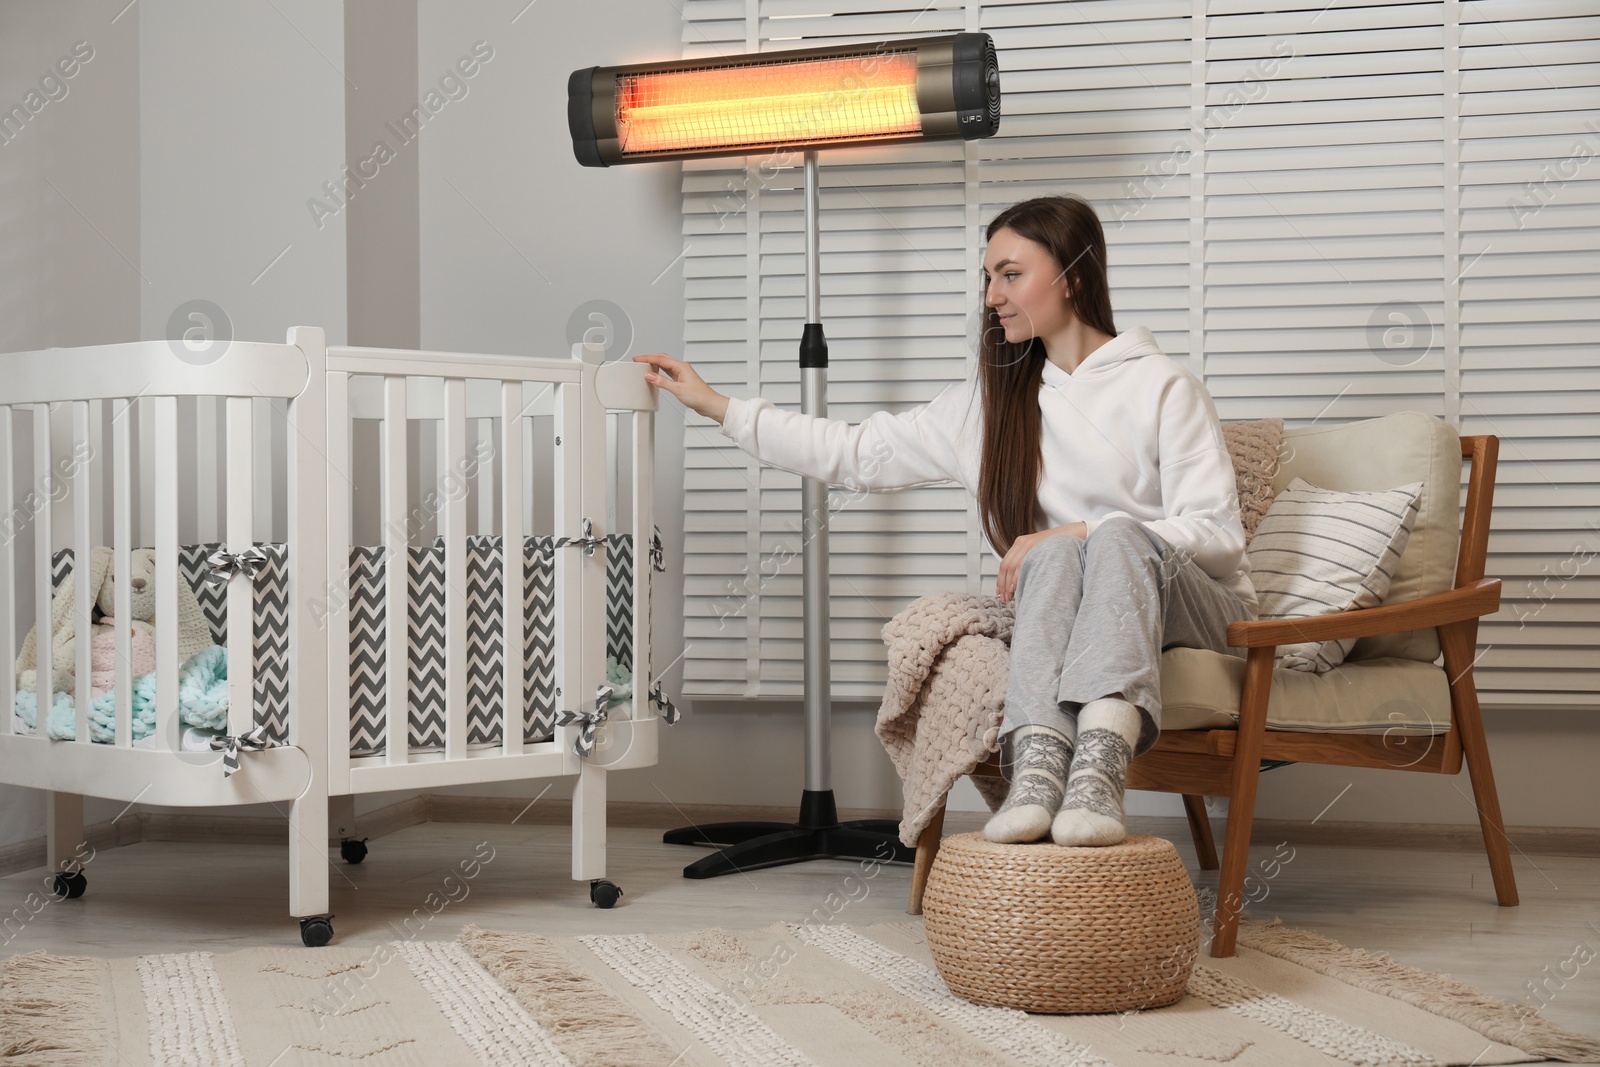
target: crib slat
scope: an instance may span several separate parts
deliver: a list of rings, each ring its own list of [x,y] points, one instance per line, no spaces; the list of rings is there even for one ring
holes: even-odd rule
[[[155,450],[154,405],[150,396],[139,396],[134,399],[137,415],[137,467],[142,470],[150,469]],[[154,544],[155,533],[153,521],[153,508],[142,492],[135,497],[135,511],[137,522],[137,544],[145,546]]]
[[[49,404],[32,404],[33,426],[33,482],[38,500],[39,508],[34,525],[35,547],[35,610],[37,719],[36,730],[41,736],[46,733],[48,712],[52,704],[53,689],[52,566],[53,542],[51,493],[48,489],[52,459]]]
[[[16,574],[15,551],[17,528],[22,521],[14,495],[14,448],[12,407],[0,404],[0,509],[0,586],[0,701],[0,736],[14,733],[13,723],[16,691],[15,662],[10,652],[19,646],[15,640],[16,598]]]
[[[336,796],[349,793],[349,766],[351,742],[351,667],[350,556],[353,498],[351,441],[354,423],[350,415],[350,377],[348,372],[327,372],[327,472],[325,512],[327,521],[325,549],[329,564],[320,638],[325,640],[329,667],[326,692],[328,715],[329,791]]]
[[[288,470],[288,461],[296,444],[303,446],[304,442],[293,442],[291,419],[291,399],[276,397],[271,399],[268,421],[272,444],[268,459],[269,470]],[[261,540],[288,543],[292,520],[288,517],[293,508],[288,495],[289,479],[275,475],[269,484],[268,500],[264,513],[258,514],[258,523],[263,517],[266,521],[266,532]]]
[[[475,427],[472,455],[475,462],[475,473],[472,481],[476,507],[474,533],[489,536],[494,530],[496,450],[493,446],[494,432],[494,420],[490,418],[474,419]]]
[[[252,397],[253,439],[254,444],[252,485],[255,497],[252,529],[248,532],[248,537],[257,541],[268,542],[274,540],[273,519],[273,494],[274,426],[283,424],[286,416],[276,398]]]
[[[606,433],[605,465],[603,469],[606,473],[606,529],[608,533],[618,531],[618,484],[615,474],[618,470],[619,454],[619,415],[602,411],[602,417],[605,423]]]
[[[386,577],[386,763],[405,764],[409,756],[409,589],[407,519],[407,460],[406,380],[403,376],[384,378],[384,417],[381,438],[383,482],[382,502]]]
[[[533,476],[533,472],[548,469],[548,465],[541,466],[537,454],[538,425],[536,418],[540,413],[537,409],[538,396],[533,400],[526,399],[531,388],[548,391],[553,387],[545,383],[533,386],[524,385],[523,429],[518,447],[522,455],[523,469]],[[538,494],[530,491],[525,497],[523,517],[524,529],[531,534],[538,531]]]
[[[226,520],[225,543],[229,552],[242,553],[254,547],[256,512],[255,455],[256,433],[253,398],[230,397],[226,399]],[[235,575],[227,584],[229,733],[238,737],[252,728],[254,717],[254,586],[249,576]]]
[[[166,750],[179,748],[181,740],[181,726],[178,720],[178,612],[177,582],[181,580],[177,564],[178,540],[178,502],[177,405],[175,397],[158,397],[150,400],[154,424],[155,452],[154,460],[155,492],[153,523],[155,531],[156,641],[156,719],[157,747]]]
[[[467,629],[466,625],[467,551],[467,482],[461,475],[469,469],[466,444],[465,381],[459,377],[445,380],[445,427],[441,482],[444,487],[446,678],[446,759],[465,759],[467,752]]]
[[[75,632],[75,741],[89,744],[89,708],[91,696],[92,655],[92,622],[96,590],[91,589],[89,564],[91,544],[90,472],[88,464],[76,461],[81,443],[87,443],[89,435],[89,405],[87,401],[71,402],[71,435],[73,462],[69,468],[72,499],[74,570],[76,588],[74,628]]]
[[[110,487],[104,462],[105,443],[104,438],[105,401],[99,400],[90,402],[88,451],[80,458],[80,462],[85,462],[91,469],[91,483],[94,488],[91,498],[92,531],[91,535],[94,545],[108,545],[109,541],[105,510],[106,496]]]
[[[586,558],[581,547],[554,548],[553,570],[555,591],[553,614],[555,619],[556,709],[591,710],[594,693],[582,691],[583,642],[594,619],[582,616],[580,568]],[[554,403],[554,536],[581,536],[582,506],[580,388],[561,385]],[[555,727],[555,737],[566,755],[572,758],[577,726]]]
[[[129,573],[132,542],[132,458],[131,454],[133,407],[129,400],[119,399],[113,402],[113,455],[112,459],[113,507],[111,540],[113,548],[113,573]],[[132,715],[131,620],[130,625],[117,627],[115,634],[117,663],[116,686],[116,745],[126,747],[132,745]],[[118,583],[114,608],[118,618],[131,617],[131,590],[123,583]]]
[[[654,412],[638,411],[633,414],[632,437],[632,503],[635,552],[633,622],[634,648],[633,683],[634,689],[633,718],[642,719],[649,715],[648,691],[654,681],[651,633],[653,568],[650,549],[654,531]]]
[[[219,525],[218,462],[221,452],[222,431],[219,422],[219,404],[228,403],[215,397],[201,396],[195,398],[196,418],[195,426],[196,448],[196,512],[198,521],[196,534],[199,541],[205,543],[221,540]]]
[[[525,727],[524,695],[524,566],[522,416],[523,384],[506,380],[501,387],[501,436],[498,445],[501,486],[501,531],[503,554],[502,597],[502,716],[503,752],[507,755],[519,754],[523,750]]]

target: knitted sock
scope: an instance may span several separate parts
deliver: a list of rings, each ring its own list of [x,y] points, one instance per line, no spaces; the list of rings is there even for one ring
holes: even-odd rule
[[[1077,746],[1071,765],[1066,791],[1050,829],[1054,843],[1066,846],[1101,846],[1117,844],[1126,838],[1123,802],[1128,765],[1140,734],[1142,716],[1134,705],[1119,698],[1106,697],[1085,704],[1079,714]]]
[[[990,841],[1001,843],[1020,843],[1040,840],[1049,834],[1052,816],[1059,805],[1067,784],[1067,774],[1072,754],[1071,744],[1064,734],[1048,726],[1029,724],[1017,727],[1007,734],[1002,744],[1002,764],[1011,766],[1010,787],[1006,800],[985,826],[984,835]]]

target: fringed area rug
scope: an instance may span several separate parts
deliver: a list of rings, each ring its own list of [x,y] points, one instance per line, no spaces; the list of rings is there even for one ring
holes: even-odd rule
[[[915,921],[853,928],[840,924],[778,924],[759,930],[550,938],[469,928],[454,942],[393,942],[377,946],[175,954],[113,960],[31,954],[8,959],[0,980],[0,1062],[80,1067],[126,1065],[462,1064],[571,1065],[578,1067],[690,1067],[694,1065],[959,1065],[965,1067],[1144,1065],[1428,1065],[1600,1060],[1600,1040],[1565,1032],[1515,1006],[1487,998],[1451,980],[1273,924],[1244,923],[1235,960],[1200,959],[1184,1000],[1163,1009],[1098,1016],[1049,1016],[969,1004],[945,989]]]

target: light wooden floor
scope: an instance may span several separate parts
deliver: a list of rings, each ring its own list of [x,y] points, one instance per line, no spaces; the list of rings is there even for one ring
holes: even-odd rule
[[[715,926],[749,928],[802,919],[809,911],[853,895],[835,920],[852,924],[905,920],[910,868],[888,865],[861,890],[844,880],[858,870],[848,861],[819,861],[698,881],[683,879],[680,869],[704,850],[661,844],[660,829],[611,827],[608,876],[626,891],[615,910],[599,910],[588,903],[587,884],[570,880],[568,827],[523,821],[516,825],[435,823],[411,827],[372,841],[370,857],[359,867],[332,862],[334,926],[339,943],[364,944],[410,936],[431,940],[451,939],[464,924],[558,935],[598,932],[653,932]],[[1485,860],[1479,852],[1296,845],[1291,839],[1281,850],[1268,843],[1252,849],[1253,865],[1292,853],[1252,911],[1418,967],[1441,971],[1510,1002],[1534,1003],[1529,984],[1542,983],[1546,1018],[1581,1031],[1600,1034],[1600,960],[1578,963],[1600,952],[1600,859],[1518,854],[1516,865],[1522,905],[1511,910],[1496,907]],[[287,849],[265,845],[148,842],[100,851],[87,868],[88,893],[80,900],[51,903],[20,928],[10,927],[0,955],[31,951],[108,956],[298,944],[297,926],[287,918]],[[1134,819],[1134,831],[1158,833],[1176,842],[1198,884],[1215,886],[1215,873],[1199,874],[1182,820]],[[0,915],[10,911],[41,885],[42,870],[0,878]],[[474,879],[445,886],[445,878],[484,841],[495,853]],[[951,812],[946,833],[981,827],[981,816]],[[433,892],[458,898],[433,914],[426,903]]]

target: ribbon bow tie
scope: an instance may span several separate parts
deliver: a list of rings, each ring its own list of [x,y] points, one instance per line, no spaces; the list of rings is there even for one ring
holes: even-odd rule
[[[657,572],[665,572],[663,544],[660,535],[659,526],[655,526],[650,545],[649,552],[652,569]]]
[[[605,546],[606,538],[602,536],[598,537],[593,535],[593,520],[585,516],[582,520],[581,526],[582,534],[578,537],[560,537],[555,539],[553,547],[580,546],[584,548],[586,556],[593,556],[597,546]]]
[[[259,548],[253,547],[239,553],[234,553],[222,548],[214,552],[207,558],[207,569],[203,580],[210,585],[224,585],[236,574],[243,574],[253,581],[259,572],[269,561],[267,553]]]
[[[661,709],[661,716],[668,725],[676,723],[680,717],[680,711],[664,693],[658,681],[648,693],[649,703]]]
[[[593,751],[598,727],[604,722],[607,716],[607,703],[613,691],[612,687],[602,684],[597,686],[594,710],[588,712],[576,710],[559,710],[555,720],[556,725],[582,724],[573,750],[581,757],[589,757]]]
[[[266,725],[260,725],[240,736],[227,735],[210,739],[211,750],[224,752],[223,762],[224,778],[230,777],[239,770],[239,751],[262,751],[275,747],[280,747],[281,743],[274,739],[268,734]]]

